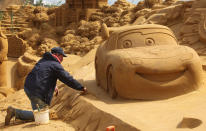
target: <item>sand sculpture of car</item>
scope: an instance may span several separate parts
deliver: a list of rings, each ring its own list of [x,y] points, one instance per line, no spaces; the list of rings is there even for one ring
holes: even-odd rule
[[[167,27],[159,25],[152,24],[146,25],[138,25],[115,28],[110,30],[103,23],[102,34],[103,38],[105,39],[98,48],[96,53],[95,62],[96,76],[96,80],[97,84],[106,90],[112,98],[116,98],[118,96],[125,98],[132,99],[163,99],[172,97],[186,93],[194,90],[198,88],[201,82],[202,68],[200,60],[198,55],[192,48],[178,45],[175,37],[172,31]]]

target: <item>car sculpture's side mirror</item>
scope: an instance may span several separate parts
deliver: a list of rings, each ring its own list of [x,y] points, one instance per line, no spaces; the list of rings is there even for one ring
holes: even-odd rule
[[[104,22],[101,27],[101,35],[103,40],[105,40],[109,38],[109,30],[106,24]]]

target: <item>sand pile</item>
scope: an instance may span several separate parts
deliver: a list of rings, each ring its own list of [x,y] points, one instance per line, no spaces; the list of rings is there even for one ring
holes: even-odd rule
[[[111,6],[104,6],[99,10],[97,12],[92,14],[90,18],[90,21],[100,21],[106,23],[108,27],[115,27],[122,26],[128,24],[132,21],[132,17],[131,12],[133,7],[135,7],[136,6],[130,3],[125,0],[118,0]]]

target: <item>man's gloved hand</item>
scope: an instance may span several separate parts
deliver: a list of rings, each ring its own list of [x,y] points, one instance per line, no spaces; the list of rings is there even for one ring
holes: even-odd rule
[[[88,92],[86,87],[83,87],[83,91],[79,94],[82,95],[86,95]]]
[[[58,87],[55,87],[55,94],[56,92],[55,96],[57,97],[59,93],[59,91]]]

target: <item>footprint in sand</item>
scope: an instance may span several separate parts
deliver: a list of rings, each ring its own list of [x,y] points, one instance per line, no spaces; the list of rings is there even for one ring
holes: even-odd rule
[[[202,121],[198,119],[194,118],[188,118],[184,117],[182,121],[177,125],[177,128],[188,128],[192,129],[197,127],[201,125],[202,123]]]

